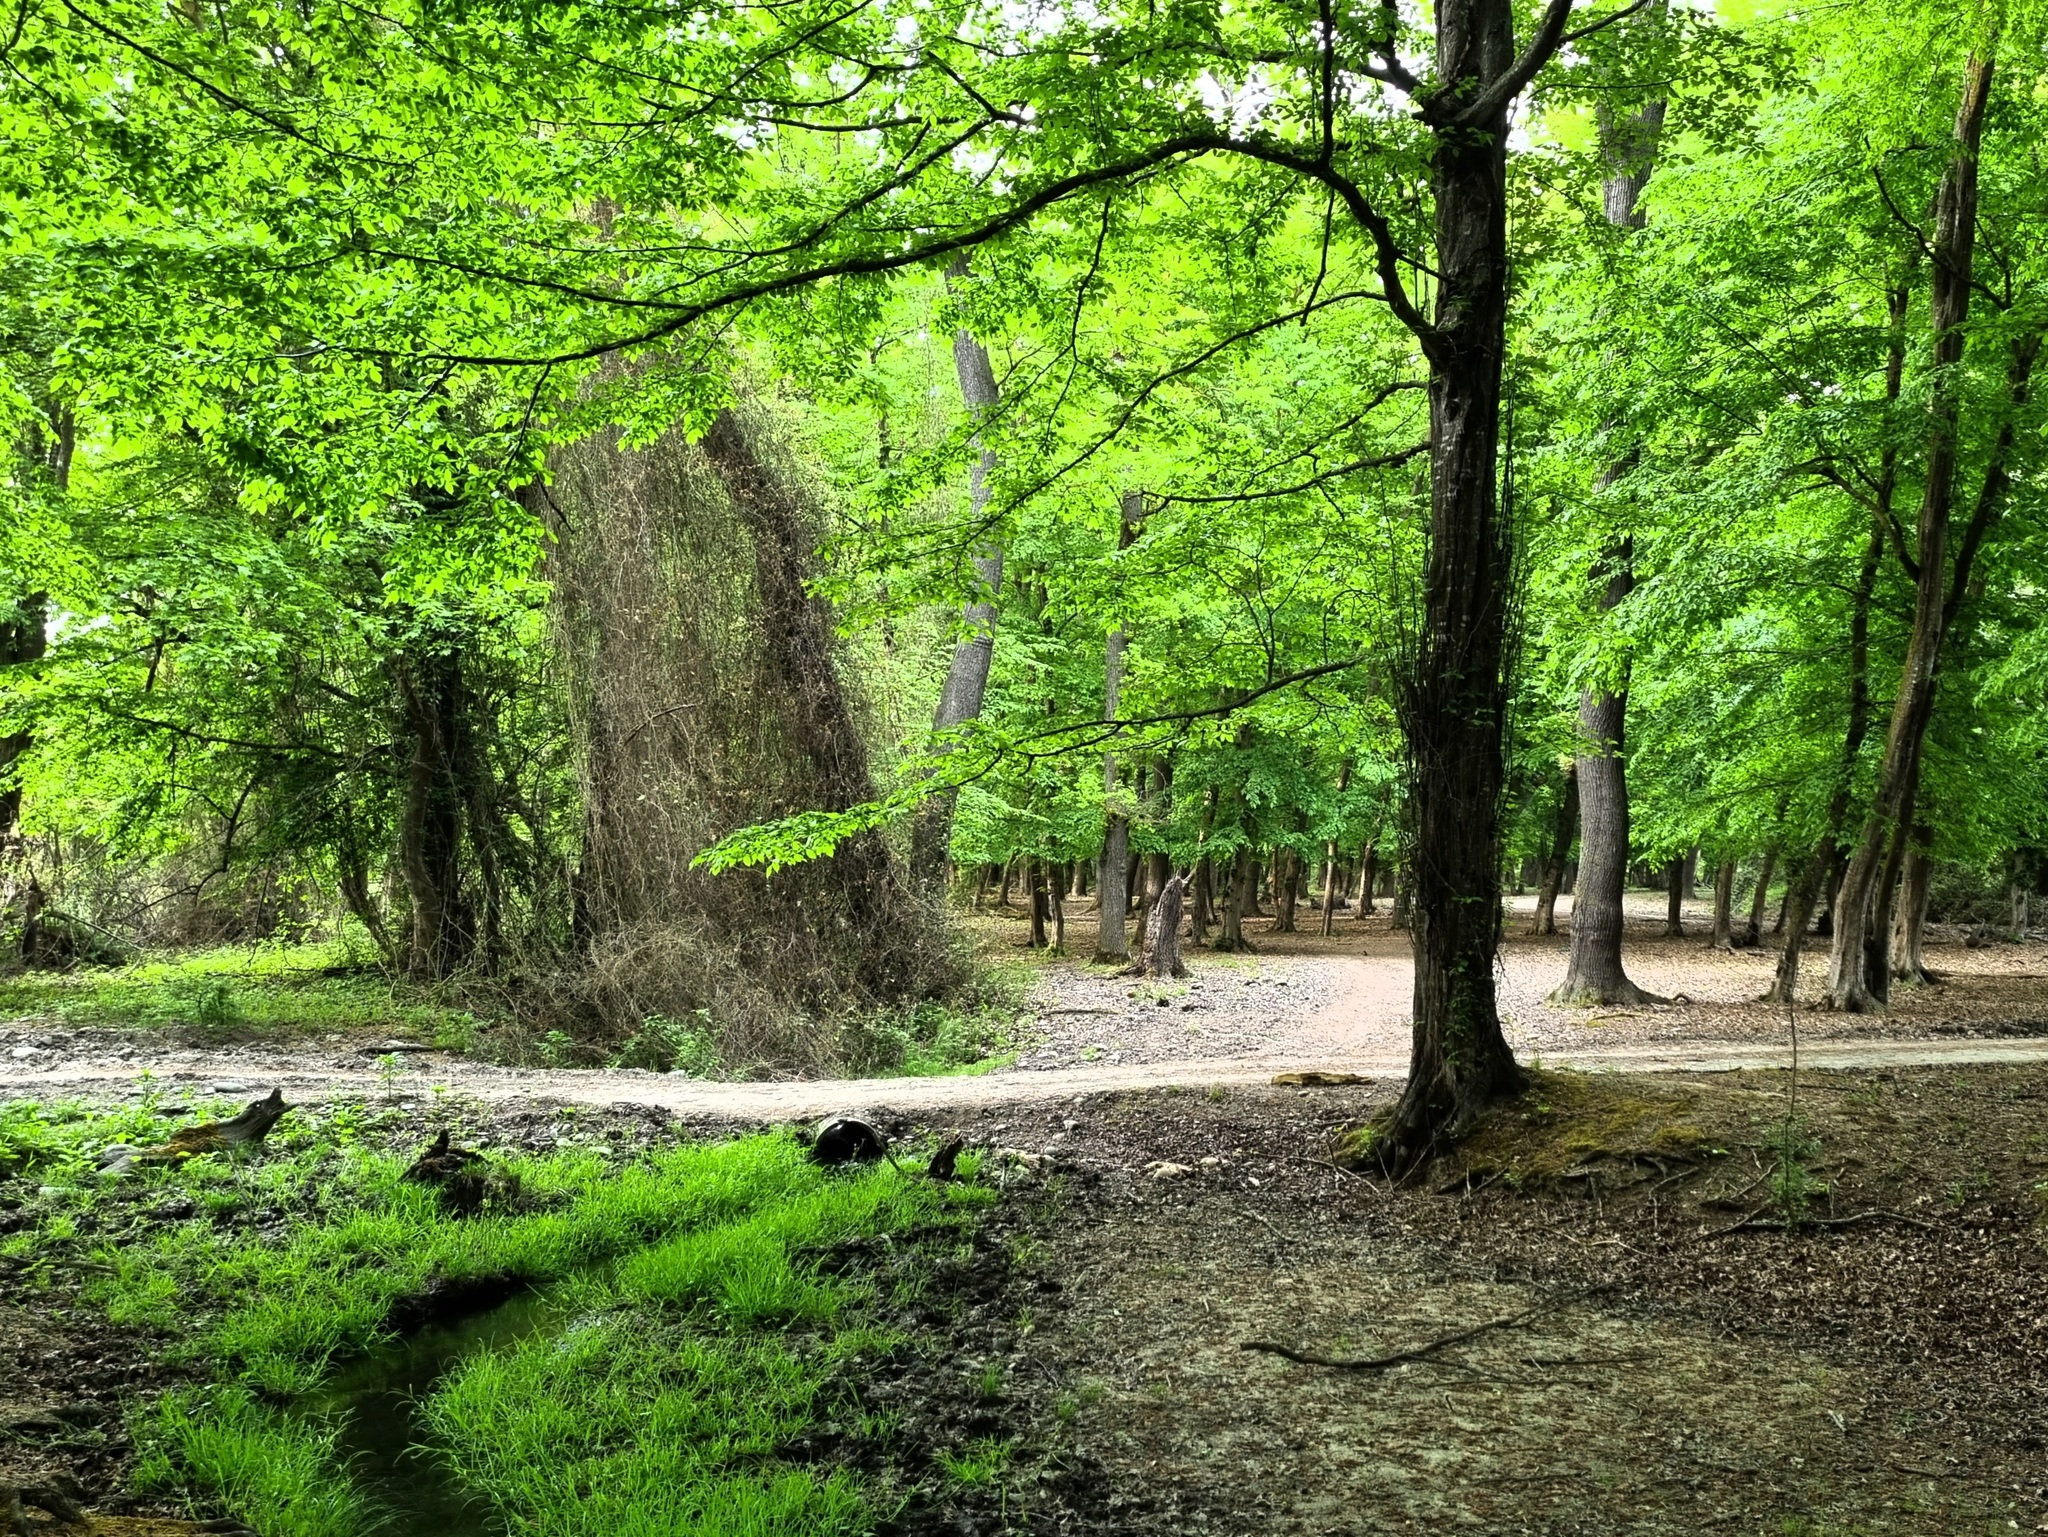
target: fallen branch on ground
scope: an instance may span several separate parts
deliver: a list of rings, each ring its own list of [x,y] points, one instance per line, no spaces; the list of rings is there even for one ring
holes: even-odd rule
[[[1614,1289],[1613,1283],[1603,1283],[1562,1297],[1547,1298],[1520,1313],[1497,1319],[1384,1356],[1361,1358],[1337,1358],[1299,1350],[1273,1341],[1241,1341],[1240,1349],[1277,1355],[1300,1364],[1343,1370],[1380,1371],[1429,1358],[1442,1351],[1487,1334],[1520,1325],[1552,1309]]]
[[[1877,1220],[1896,1221],[1928,1231],[1937,1231],[1935,1224],[1890,1209],[1873,1209],[1841,1217],[1813,1217],[1797,1219],[1765,1219],[1760,1211],[1734,1224],[1714,1231],[1704,1236],[1717,1237],[1729,1233],[1747,1230],[1797,1231],[1803,1228],[1842,1227]]]

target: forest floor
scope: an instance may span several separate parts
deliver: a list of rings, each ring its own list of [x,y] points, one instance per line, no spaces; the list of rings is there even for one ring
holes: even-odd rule
[[[1802,1064],[1793,1114],[1786,1015],[1757,1005],[1775,954],[1714,954],[1699,933],[1661,939],[1661,898],[1632,901],[1631,974],[1688,1002],[1616,1011],[1549,1010],[1566,941],[1510,937],[1500,973],[1504,1013],[1535,1086],[1425,1181],[1394,1189],[1328,1162],[1332,1134],[1365,1121],[1397,1091],[1407,1052],[1407,937],[1343,916],[1331,938],[1253,928],[1254,954],[1192,952],[1186,981],[1152,985],[1058,957],[1026,957],[1034,972],[1009,1056],[978,1076],[725,1084],[649,1072],[499,1067],[462,1055],[460,1022],[387,1010],[353,1031],[339,1015],[257,1032],[146,1016],[22,1017],[0,1027],[0,1078],[25,1127],[151,1127],[227,1112],[275,1085],[304,1107],[254,1166],[191,1165],[108,1186],[86,1152],[0,1182],[0,1484],[65,1477],[102,1510],[212,1514],[265,1508],[219,1446],[323,1480],[333,1520],[257,1524],[264,1537],[353,1537],[345,1511],[390,1496],[405,1450],[297,1437],[296,1463],[261,1438],[306,1422],[248,1419],[195,1342],[206,1287],[241,1274],[391,1287],[439,1284],[436,1256],[531,1243],[515,1211],[495,1229],[394,1228],[384,1260],[292,1269],[351,1221],[346,1168],[375,1167],[383,1189],[439,1125],[542,1190],[593,1155],[625,1174],[681,1149],[834,1109],[865,1109],[909,1150],[962,1134],[1000,1197],[962,1239],[892,1245],[885,1231],[823,1254],[818,1286],[848,1285],[844,1328],[805,1357],[818,1396],[747,1456],[821,1490],[844,1468],[880,1531],[1039,1534],[1754,1533],[1786,1537],[2048,1531],[2048,949],[1934,936],[1939,986],[1903,990],[1885,1019],[1798,1010]],[[486,1319],[397,1346],[418,1402],[500,1370],[544,1374],[552,1355]],[[485,1533],[443,1500],[407,1507],[392,1532]],[[986,951],[1016,957],[1023,925],[1016,915],[975,920]],[[165,1436],[214,1457],[212,1481],[166,1472]],[[541,1264],[571,1329],[592,1283]],[[1314,1088],[1273,1084],[1290,1067],[1356,1073],[1361,1082]],[[608,1444],[635,1445],[633,1383],[621,1382]],[[809,1250],[789,1249],[782,1284],[804,1297]],[[569,1215],[618,1184],[583,1172]],[[626,1308],[636,1237],[604,1306]],[[587,1413],[565,1380],[559,1412]]]
[[[1831,1537],[2048,1531],[2048,1064],[1801,1072],[1794,1105],[1785,1072],[1638,1075],[1547,1073],[1426,1180],[1395,1188],[1327,1162],[1330,1137],[1385,1105],[1395,1085],[1160,1089],[892,1117],[887,1129],[908,1149],[962,1133],[997,1199],[963,1245],[917,1250],[863,1240],[813,1253],[831,1278],[884,1262],[892,1345],[844,1357],[763,1466],[855,1475],[913,1502],[883,1532],[1137,1534],[1642,1533]],[[0,1288],[0,1483],[66,1476],[100,1509],[166,1509],[167,1485],[138,1497],[129,1481],[153,1422],[137,1405],[205,1379],[180,1331],[235,1274],[199,1270],[162,1297],[150,1269],[246,1242],[255,1274],[296,1275],[303,1228],[345,1222],[347,1185],[293,1185],[268,1155],[251,1169],[191,1165],[111,1190],[16,1184],[7,1240],[17,1281]],[[504,1106],[453,1093],[412,1104],[316,1109],[275,1155],[321,1181],[352,1165],[323,1150],[343,1131],[394,1169],[440,1124],[493,1160],[606,1159],[595,1195],[675,1149],[751,1128],[687,1123],[650,1107]],[[527,1243],[515,1229],[543,1214],[461,1234],[411,1227],[331,1274],[398,1292],[438,1269],[430,1254]],[[483,1328],[406,1389],[445,1407],[496,1371],[534,1373],[561,1354],[543,1336]],[[607,1457],[638,1445],[632,1382],[606,1378]],[[586,1338],[578,1307],[616,1308],[631,1266],[591,1304],[571,1288],[563,1340]],[[452,1531],[445,1509],[423,1509],[389,1528],[408,1537]],[[109,1326],[108,1294],[138,1302],[131,1322]],[[237,1508],[201,1493],[197,1514]]]
[[[242,1021],[219,1027],[150,1015],[143,1003],[98,1002],[88,1014],[26,1013],[0,1023],[0,1080],[18,1092],[144,1094],[168,1086],[230,1094],[281,1084],[290,1098],[371,1093],[399,1103],[451,1091],[497,1101],[633,1102],[713,1121],[745,1117],[779,1120],[846,1109],[933,1109],[1047,1100],[1074,1094],[1172,1085],[1251,1085],[1288,1070],[1319,1069],[1382,1078],[1406,1071],[1412,974],[1407,934],[1391,931],[1385,911],[1364,920],[1340,913],[1330,938],[1317,933],[1321,915],[1303,907],[1298,934],[1273,933],[1271,918],[1247,923],[1256,951],[1238,956],[1188,949],[1189,978],[1155,984],[1070,958],[1025,952],[1022,914],[984,915],[967,920],[985,952],[1032,968],[1029,988],[1005,1049],[972,1076],[719,1082],[636,1069],[505,1067],[468,1054],[475,1025],[382,1007],[353,1029],[328,1015],[292,1021],[289,992],[271,993],[261,1029]],[[1704,1070],[1781,1065],[1790,1059],[1787,1013],[1757,1002],[1772,978],[1777,950],[1718,952],[1706,947],[1707,910],[1689,904],[1685,937],[1663,937],[1663,895],[1631,892],[1626,960],[1631,977],[1674,1003],[1607,1009],[1551,1009],[1544,1000],[1564,974],[1568,938],[1525,935],[1532,898],[1518,898],[1497,974],[1509,1038],[1523,1060],[1591,1069]],[[1812,1007],[1826,963],[1823,941],[1809,951],[1797,1024],[1806,1062],[1838,1067],[2048,1060],[2048,943],[1965,945],[1960,931],[1933,930],[1927,952],[1937,985],[1898,988],[1888,1016],[1843,1016]],[[1084,951],[1092,939],[1093,915],[1079,903],[1069,906],[1070,949]]]

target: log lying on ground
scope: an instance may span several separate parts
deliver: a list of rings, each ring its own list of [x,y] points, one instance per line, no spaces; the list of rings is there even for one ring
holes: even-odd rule
[[[293,1108],[283,1101],[281,1087],[262,1100],[250,1102],[241,1113],[229,1121],[204,1123],[178,1130],[163,1147],[144,1150],[121,1144],[108,1147],[102,1154],[100,1173],[119,1174],[140,1163],[179,1163],[196,1156],[261,1144],[277,1122]]]

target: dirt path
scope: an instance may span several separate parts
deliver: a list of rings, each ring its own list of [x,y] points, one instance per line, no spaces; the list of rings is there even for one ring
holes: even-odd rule
[[[195,1045],[130,1031],[74,1029],[35,1020],[0,1026],[0,1094],[140,1096],[152,1086],[235,1094],[275,1084],[308,1101],[349,1094],[405,1101],[445,1089],[497,1103],[524,1100],[659,1106],[679,1115],[720,1119],[787,1119],[852,1108],[965,1109],[1179,1085],[1196,1088],[1267,1083],[1278,1072],[1314,1068],[1395,1080],[1406,1072],[1412,971],[1406,935],[1388,931],[1384,915],[1362,921],[1343,915],[1332,938],[1251,925],[1258,951],[1240,957],[1191,952],[1191,976],[1165,985],[1133,980],[1075,962],[1040,960],[1016,1060],[982,1076],[722,1083],[634,1070],[510,1069],[422,1051],[375,1061],[379,1047],[333,1036],[324,1043]],[[1783,1065],[1790,1060],[1786,1015],[1754,1001],[1768,984],[1775,953],[1714,953],[1696,936],[1662,938],[1662,900],[1636,896],[1627,963],[1642,984],[1675,996],[1672,1004],[1616,1010],[1553,1010],[1544,1000],[1564,972],[1566,939],[1521,936],[1512,922],[1497,980],[1509,1038],[1522,1059],[1581,1070],[1712,1071]],[[1901,990],[1891,1014],[1877,1019],[1800,1010],[1802,1060],[1819,1068],[2048,1061],[2048,961],[2039,945],[1934,944],[1928,950],[1942,985]],[[997,951],[1015,945],[1014,921],[981,919],[981,942]],[[1694,910],[1688,923],[1704,932],[1706,914]]]
[[[1311,1068],[1393,1080],[1406,1073],[1405,1055],[1323,1053],[1118,1064],[970,1076],[724,1083],[635,1071],[502,1069],[437,1057],[414,1059],[398,1071],[323,1067],[313,1063],[239,1064],[232,1078],[198,1064],[152,1071],[145,1084],[133,1070],[85,1067],[16,1074],[7,1083],[7,1092],[45,1098],[73,1094],[115,1096],[190,1087],[231,1097],[279,1085],[290,1099],[305,1101],[352,1095],[414,1101],[448,1090],[491,1102],[546,1101],[602,1106],[623,1103],[659,1107],[683,1118],[787,1120],[846,1110],[963,1110],[1168,1087],[1200,1088],[1268,1084],[1276,1073]],[[1830,1042],[1801,1049],[1801,1063],[1817,1069],[2048,1062],[2048,1039]],[[1586,1071],[1715,1072],[1786,1066],[1787,1048],[1743,1042],[1708,1042],[1684,1048],[1640,1047],[1544,1054],[1542,1066]]]

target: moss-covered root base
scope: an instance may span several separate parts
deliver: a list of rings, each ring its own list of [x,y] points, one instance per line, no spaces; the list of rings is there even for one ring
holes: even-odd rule
[[[1660,1005],[1672,1002],[1671,998],[1649,992],[1624,978],[1614,983],[1599,985],[1568,977],[1546,1000],[1549,1006],[1559,1008],[1585,1008],[1622,1005]]]
[[[1521,1093],[1528,1080],[1512,1058],[1503,1052],[1482,1071],[1457,1075],[1439,1074],[1425,1082],[1412,1077],[1400,1100],[1372,1122],[1338,1135],[1332,1150],[1333,1159],[1346,1167],[1380,1172],[1397,1179],[1411,1174],[1451,1151],[1483,1121],[1492,1107]]]

